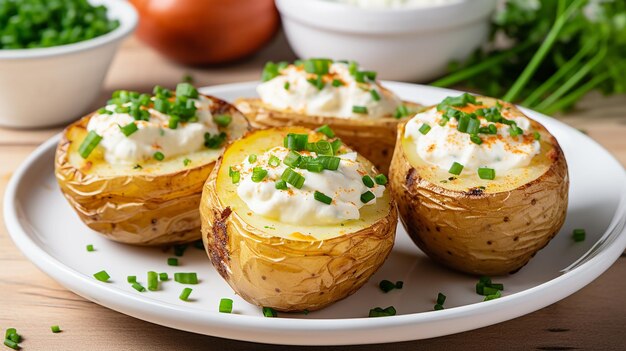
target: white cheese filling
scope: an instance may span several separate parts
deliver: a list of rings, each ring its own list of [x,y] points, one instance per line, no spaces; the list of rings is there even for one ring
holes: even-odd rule
[[[457,128],[458,122],[453,118],[443,126],[439,124],[443,114],[434,107],[423,112],[417,114],[406,124],[404,136],[412,139],[416,152],[421,159],[444,170],[449,170],[453,163],[457,162],[464,166],[463,171],[475,171],[481,167],[493,168],[498,174],[516,168],[527,166],[535,155],[540,152],[540,143],[532,137],[532,133],[529,129],[531,121],[520,113],[513,114],[502,110],[502,116],[509,120],[513,120],[523,131],[523,135],[513,136],[509,135],[509,126],[501,123],[494,123],[497,128],[497,134],[478,134],[482,140],[482,144],[477,144],[471,141],[470,134],[460,132]],[[425,134],[420,133],[420,128],[426,123],[431,129]],[[486,119],[478,117],[482,127],[487,127],[490,123]]]
[[[340,156],[340,163],[337,171],[325,170],[318,172],[311,172],[305,169],[293,168],[304,177],[305,181],[301,189],[296,188],[289,184],[286,190],[276,189],[275,183],[281,176],[287,166],[282,162],[289,150],[283,147],[276,147],[257,157],[253,163],[248,158],[240,165],[232,167],[240,172],[240,180],[237,187],[237,193],[254,213],[285,223],[304,225],[331,225],[360,218],[359,208],[377,203],[375,199],[383,196],[385,187],[375,183],[371,189],[365,185],[362,178],[367,173],[363,167],[356,159],[356,153],[350,153]],[[252,177],[253,167],[261,167],[268,171],[267,176],[260,182],[253,182]],[[316,190],[333,199],[329,205],[313,198]],[[376,197],[365,204],[361,200],[361,194],[371,191]],[[270,166],[268,162],[272,154],[280,160],[280,164],[274,167]],[[316,157],[315,153],[304,152],[300,154]]]
[[[167,158],[196,152],[204,148],[204,136],[207,132],[214,135],[219,133],[217,126],[213,120],[211,110],[212,101],[200,95],[199,99],[194,99],[197,111],[198,122],[180,122],[175,130],[168,127],[170,116],[161,113],[153,109],[149,109],[150,116],[149,121],[140,120],[136,121],[129,113],[115,113],[116,105],[107,105],[106,109],[113,112],[112,114],[98,114],[91,117],[87,127],[88,131],[94,131],[103,138],[97,146],[104,150],[104,158],[110,164],[133,164],[153,158],[156,152],[160,152]],[[120,128],[134,122],[137,127],[137,131],[127,136],[123,134]]]
[[[343,118],[379,118],[393,114],[402,103],[399,97],[374,82],[357,82],[350,73],[348,64],[336,62],[330,65],[328,74],[323,76],[324,86],[321,90],[307,80],[317,77],[316,75],[307,73],[303,68],[290,65],[283,69],[277,77],[260,84],[257,88],[257,92],[264,103],[280,110],[289,109],[301,114],[316,116],[323,116]],[[360,113],[352,111],[355,106],[367,108],[367,113]],[[335,79],[343,84],[338,86],[332,85]]]

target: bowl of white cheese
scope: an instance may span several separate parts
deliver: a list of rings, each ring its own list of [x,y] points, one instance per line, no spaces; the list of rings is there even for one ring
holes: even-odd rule
[[[489,33],[489,18],[496,5],[497,0],[276,0],[288,41],[295,53],[302,58],[324,57],[340,60],[345,59],[358,61],[362,66],[378,72],[381,79],[418,82],[426,82],[444,74],[449,63],[465,59],[486,40]]]

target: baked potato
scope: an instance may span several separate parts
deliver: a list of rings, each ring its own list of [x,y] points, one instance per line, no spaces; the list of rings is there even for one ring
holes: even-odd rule
[[[390,184],[402,221],[410,236],[420,249],[436,261],[456,270],[472,274],[501,275],[518,271],[559,232],[566,216],[569,180],[566,161],[557,140],[539,123],[526,117],[514,105],[485,97],[473,97],[465,94],[457,98],[450,98],[398,127],[398,136],[390,172]],[[479,169],[471,170],[457,158],[460,167],[451,165],[454,158],[445,158],[456,149],[444,145],[445,141],[456,140],[460,151],[477,150],[465,162],[478,165]],[[478,133],[459,132],[459,125],[466,115],[481,122]],[[516,159],[517,165],[503,170],[479,166],[492,162],[501,167],[510,155],[509,161]],[[432,146],[418,141],[432,133]],[[525,130],[512,121],[523,121],[527,118]],[[421,126],[418,136],[407,129]],[[438,159],[424,151],[433,153],[443,152]],[[451,129],[439,135],[441,129],[447,127]],[[482,151],[488,158],[478,159]],[[535,151],[524,155],[524,149]],[[443,165],[432,160],[445,160]],[[507,149],[511,154],[501,153]],[[464,99],[473,101],[458,102]]]
[[[264,81],[259,87],[261,98],[241,98],[234,102],[237,108],[244,113],[254,127],[260,128],[286,126],[301,126],[314,129],[323,125],[329,125],[341,139],[370,161],[383,173],[387,174],[396,138],[397,125],[411,113],[419,110],[423,107],[416,103],[401,100],[392,92],[375,81],[375,72],[359,71],[355,63],[346,64],[339,62],[329,63],[323,74],[316,74],[314,69],[305,69],[310,63],[329,62],[321,59],[297,62],[293,65],[268,63],[263,76]],[[359,107],[365,108],[366,113],[352,111]],[[316,77],[321,77],[322,89],[313,85],[321,81]],[[278,86],[268,90],[269,85]],[[373,79],[363,78],[368,76]]]
[[[309,141],[324,140],[323,135],[301,127],[283,127],[254,131],[229,145],[205,184],[200,207],[202,222],[202,236],[209,258],[216,269],[238,295],[250,303],[283,311],[310,311],[322,308],[357,291],[385,261],[393,246],[397,221],[397,214],[395,204],[388,191],[384,189],[374,204],[361,207],[356,213],[356,218],[335,223],[319,225],[307,223],[313,216],[302,214],[303,218],[286,221],[259,214],[237,193],[241,187],[231,176],[236,173],[237,181],[243,184],[245,175],[234,170],[253,154],[259,155],[282,143],[288,134],[309,135]],[[375,167],[360,155],[355,159],[364,167],[363,175],[374,177],[377,173]],[[300,206],[285,205],[282,212],[298,207],[304,208],[309,205],[303,200]],[[376,178],[379,185],[387,182],[383,175]],[[339,153],[350,153],[350,149],[342,145]],[[283,192],[297,191],[295,186],[289,185]],[[271,172],[263,181],[273,182]],[[271,206],[262,204],[263,208]]]
[[[107,161],[105,148],[97,144],[89,154],[85,156],[85,145],[92,131],[87,130],[92,118],[101,118],[104,112],[117,117],[117,112],[107,112],[103,109],[85,116],[65,129],[56,151],[55,162],[55,174],[61,190],[72,207],[87,226],[112,240],[124,243],[140,245],[156,245],[189,242],[200,238],[200,227],[199,204],[203,185],[222,151],[223,144],[244,134],[250,128],[247,120],[235,107],[214,97],[197,97],[208,104],[212,116],[230,116],[231,123],[223,127],[218,127],[222,139],[204,136],[206,146],[192,152],[169,156],[165,150],[155,152],[153,157],[130,163],[112,163]],[[125,125],[126,132],[134,130],[141,132],[143,124],[151,123],[144,120],[129,123],[138,126],[130,129]],[[166,120],[160,134],[172,135],[173,130],[167,130]],[[174,105],[176,97],[171,94],[168,100]],[[185,122],[176,127],[181,130]],[[215,143],[208,146],[206,141]],[[147,118],[154,120],[154,115]],[[136,133],[137,138],[143,134]]]

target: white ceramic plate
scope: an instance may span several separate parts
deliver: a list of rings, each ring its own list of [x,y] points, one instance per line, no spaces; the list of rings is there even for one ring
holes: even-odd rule
[[[626,247],[624,224],[626,217],[626,175],[623,167],[605,150],[580,132],[557,121],[530,111],[525,111],[533,118],[544,124],[561,144],[568,162],[571,180],[570,201],[566,222],[559,235],[518,273],[495,280],[505,284],[504,297],[484,303],[473,290],[477,278],[453,272],[434,264],[422,254],[410,240],[402,227],[398,228],[397,242],[387,262],[363,288],[353,295],[323,310],[307,314],[280,314],[278,318],[264,318],[259,307],[250,305],[237,296],[213,269],[203,251],[190,247],[182,258],[180,267],[169,267],[165,261],[174,254],[156,248],[132,247],[108,241],[83,225],[60,193],[53,174],[53,158],[58,136],[46,142],[31,155],[13,176],[6,192],[4,213],[8,229],[15,243],[38,267],[67,288],[96,303],[143,320],[188,331],[227,338],[267,343],[311,345],[381,343],[433,337],[474,329],[511,319],[534,311],[560,300],[585,286],[608,268]],[[138,293],[126,281],[126,275],[135,275],[145,285],[148,270],[160,272],[198,272],[201,283],[193,287],[192,302],[183,302],[177,298],[184,286],[170,280],[161,284],[161,291]],[[388,82],[388,86],[404,99],[431,104],[458,92],[417,85]],[[240,96],[254,96],[256,82],[209,87],[202,91],[231,101]],[[380,318],[365,318],[370,308],[391,306],[397,308],[398,316]],[[383,279],[404,281],[404,288],[384,294],[376,285]],[[222,314],[217,311],[219,300],[225,296],[234,300],[233,314]],[[579,227],[587,229],[587,240],[576,244],[571,238],[572,229]],[[432,311],[438,291],[447,295],[444,311]],[[112,278],[110,283],[98,282],[91,275],[105,268]],[[86,252],[86,244],[94,244],[96,252]],[[561,272],[581,258],[585,258],[565,273]]]

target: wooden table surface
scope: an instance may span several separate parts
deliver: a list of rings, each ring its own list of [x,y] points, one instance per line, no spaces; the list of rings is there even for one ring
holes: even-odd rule
[[[0,328],[15,327],[25,337],[22,345],[25,350],[206,350],[210,349],[239,350],[287,350],[295,347],[248,343],[194,334],[148,323],[105,308],[84,299],[65,289],[40,271],[18,251],[8,236],[4,224],[0,227]],[[391,344],[338,347],[327,347],[334,350],[510,350],[518,349],[559,350],[587,349],[606,350],[626,350],[626,255],[623,254],[609,270],[589,285],[566,299],[536,312],[513,320],[476,330],[432,339]],[[199,86],[258,79],[263,63],[267,60],[287,60],[295,58],[280,34],[270,45],[257,55],[235,64],[208,68],[186,68],[167,61],[132,38],[125,42],[115,58],[105,83],[99,105],[105,101],[110,92],[117,89],[150,90],[153,85],[173,86],[186,74],[190,74]],[[626,165],[626,95],[607,98],[593,93],[582,102],[577,110],[560,117],[566,123],[583,130],[612,153],[622,164]],[[15,168],[43,141],[58,132],[61,128],[21,131],[0,128],[0,196],[3,192]],[[51,324],[59,324],[64,331],[59,334],[52,334],[49,328]]]

